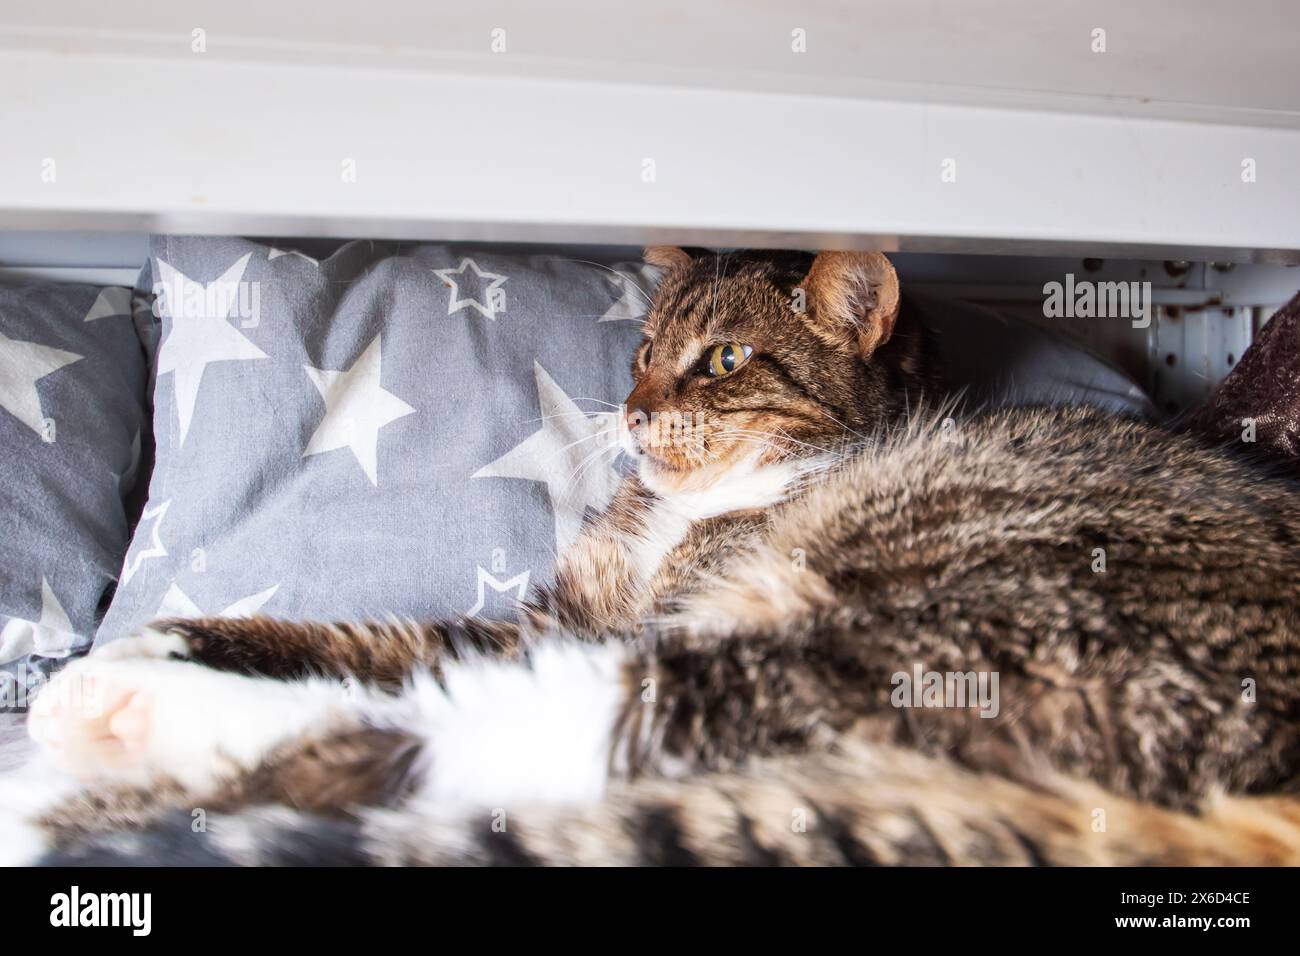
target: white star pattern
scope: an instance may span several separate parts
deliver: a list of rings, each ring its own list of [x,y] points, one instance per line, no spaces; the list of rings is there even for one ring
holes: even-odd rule
[[[147,508],[143,511],[134,538],[139,541],[145,522],[152,520],[149,544],[138,549],[134,555],[130,555],[125,563],[121,577],[121,585],[126,586],[146,559],[166,556],[168,553],[160,538],[160,529],[167,511],[171,503],[170,499],[155,506]]]
[[[452,289],[447,314],[451,315],[464,308],[473,308],[490,320],[494,320],[498,312],[497,304],[500,298],[496,293],[507,280],[507,276],[483,271],[472,259],[464,258],[457,269],[434,270],[434,274]],[[481,301],[476,294],[468,298],[462,297],[462,283],[468,285],[469,275],[466,270],[472,270],[473,276],[477,285],[482,285],[482,280],[489,280]]]
[[[0,663],[6,663],[33,654],[57,658],[65,657],[80,640],[64,610],[46,579],[42,577],[42,609],[38,620],[32,621],[11,617],[0,631]]]
[[[384,426],[414,412],[414,408],[381,387],[381,335],[377,335],[352,366],[344,371],[323,370],[308,366],[303,367],[325,402],[325,415],[308,442],[303,458],[341,448],[349,448],[372,484],[378,486],[377,461],[378,432]]]
[[[124,287],[109,287],[103,289],[99,294],[84,318],[84,323],[110,317],[131,315],[131,306],[132,290]]]
[[[477,566],[477,600],[473,607],[465,613],[467,617],[475,617],[485,608],[487,597],[487,587],[491,587],[494,592],[500,594],[512,590],[516,590],[516,602],[522,602],[526,594],[531,572],[527,570],[503,581],[481,566]]]
[[[0,406],[40,436],[44,430],[45,416],[36,385],[38,380],[84,357],[72,352],[28,342],[11,339],[0,333]]]
[[[207,366],[213,362],[265,359],[267,355],[226,320],[230,310],[239,298],[237,287],[251,255],[247,253],[214,282],[203,284],[190,279],[161,259],[157,260],[162,289],[158,299],[161,308],[172,320],[171,330],[158,352],[158,377],[172,372],[180,427],[180,443],[184,442],[191,422],[201,382]]]
[[[587,507],[599,511],[605,507],[614,494],[621,477],[612,466],[611,448],[618,445],[616,415],[611,413],[589,415],[579,408],[555,382],[539,363],[535,362],[535,374],[543,425],[541,429],[502,456],[476,472],[471,478],[498,477],[538,481],[546,484],[555,522],[557,551],[564,551],[578,536]]]
[[[600,318],[598,322],[629,321],[641,321],[647,315],[652,300],[645,286],[653,287],[657,284],[659,276],[658,270],[651,266],[645,265],[638,268],[634,267],[628,271],[614,270],[604,274],[604,278],[615,287],[620,296]]]
[[[208,616],[179,587],[174,580],[165,595],[155,616],[158,619],[173,618],[194,618]],[[261,609],[279,589],[279,583],[261,592],[239,599],[214,616],[222,618],[246,618],[257,614]]]

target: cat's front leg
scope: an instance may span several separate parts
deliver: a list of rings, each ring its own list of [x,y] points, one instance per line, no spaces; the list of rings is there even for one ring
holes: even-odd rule
[[[151,631],[109,645],[63,668],[32,703],[27,731],[52,765],[81,780],[145,785],[157,779],[170,779],[191,792],[202,792],[255,767],[278,746],[302,734],[356,723],[363,700],[371,695],[366,689],[323,679],[280,681],[217,671],[185,659],[189,647],[180,637]]]
[[[183,654],[214,669],[286,679],[321,676],[362,681],[395,688],[416,669],[437,671],[445,661],[466,652],[507,658],[515,656],[522,641],[520,626],[513,622],[472,619],[416,622],[404,620],[324,623],[257,616],[246,618],[217,618],[172,619],[155,623],[152,629],[184,642]]]

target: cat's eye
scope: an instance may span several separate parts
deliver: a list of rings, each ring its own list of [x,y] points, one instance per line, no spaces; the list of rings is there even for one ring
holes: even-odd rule
[[[705,374],[714,377],[720,377],[731,374],[743,365],[753,353],[752,347],[736,343],[727,343],[714,346],[709,353],[705,367]]]

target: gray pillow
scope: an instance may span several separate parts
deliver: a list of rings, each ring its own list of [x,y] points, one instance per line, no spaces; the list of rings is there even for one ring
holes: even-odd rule
[[[0,288],[0,711],[24,711],[29,696],[62,660],[85,649],[95,631],[100,606],[116,577],[130,536],[123,498],[136,478],[146,426],[147,365],[131,317],[131,289],[74,285],[34,284]]]
[[[966,409],[1040,404],[1088,404],[1118,413],[1145,418],[1155,417],[1155,410],[1145,392],[1122,371],[1067,340],[1048,331],[977,305],[904,291],[903,307],[930,332],[947,391],[960,396]]]
[[[155,382],[156,463],[144,512],[123,566],[120,584],[97,640],[115,640],[158,616],[267,614],[330,619],[375,615],[511,615],[517,598],[548,574],[556,552],[574,538],[586,511],[604,506],[617,484],[612,413],[630,389],[629,365],[653,277],[639,262],[589,261],[589,255],[440,245],[386,245],[359,240],[326,250],[302,243],[277,247],[239,239],[156,237],[150,257],[161,328]]]

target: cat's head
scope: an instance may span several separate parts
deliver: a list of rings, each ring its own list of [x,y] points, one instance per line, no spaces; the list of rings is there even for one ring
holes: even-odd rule
[[[899,288],[895,270],[883,254],[854,252],[692,254],[674,247],[647,248],[646,261],[662,270],[662,278],[644,327],[645,338],[633,360],[634,388],[625,402],[626,447],[636,456],[643,482],[661,494],[708,489],[738,468],[748,468],[839,446],[847,436],[873,427],[892,411],[891,378],[878,356],[892,335],[899,310]]]

